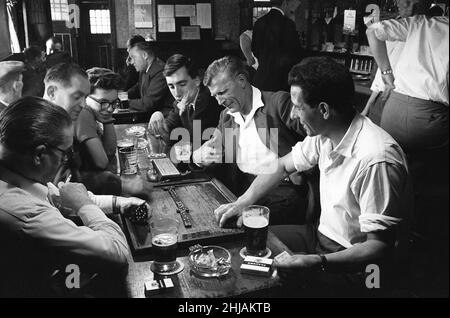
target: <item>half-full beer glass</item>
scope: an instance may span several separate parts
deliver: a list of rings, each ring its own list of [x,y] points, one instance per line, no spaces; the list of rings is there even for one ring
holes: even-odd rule
[[[154,261],[151,268],[152,271],[159,274],[169,275],[178,272],[180,265],[176,259],[179,223],[176,219],[165,217],[161,218],[157,218],[153,219],[150,225],[150,229],[152,237],[152,250],[154,258]]]
[[[253,205],[244,209],[242,213],[245,235],[246,243],[245,248],[243,252],[245,256],[249,256],[266,257],[270,254],[270,250],[266,248],[270,211],[267,207],[263,206]]]

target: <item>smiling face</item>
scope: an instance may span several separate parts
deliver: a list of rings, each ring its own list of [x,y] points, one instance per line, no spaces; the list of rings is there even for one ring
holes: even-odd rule
[[[95,98],[93,99],[89,97],[86,101],[86,105],[91,108],[94,112],[99,114],[101,117],[105,117],[109,118],[114,110],[112,103],[118,101],[118,91],[114,89],[110,90],[101,89],[97,88],[93,93],[88,96]],[[101,104],[104,103],[109,103],[109,107],[102,107]]]
[[[188,96],[187,102],[192,102],[191,99],[195,98],[195,95],[200,85],[200,80],[197,78],[193,79],[189,74],[185,66],[183,66],[176,71],[172,74],[166,77],[166,81],[170,91],[173,96],[177,102],[180,102],[184,96]]]
[[[85,105],[86,97],[90,92],[90,84],[87,78],[77,74],[72,77],[69,85],[65,86],[61,82],[56,82],[49,84],[49,88],[47,89],[47,93],[49,96],[51,101],[56,104],[65,109],[69,114],[72,120],[76,121],[82,109]]]
[[[299,120],[308,136],[315,136],[320,134],[323,130],[324,120],[322,115],[319,110],[319,106],[313,107],[305,103],[302,90],[299,86],[291,86],[291,100],[293,104],[293,107],[291,111],[291,118],[294,119]]]
[[[211,96],[215,97],[219,104],[231,111],[231,113],[239,112],[245,115],[250,111],[251,105],[246,105],[246,80],[244,74],[239,74],[235,76],[229,74],[229,72],[218,73],[211,81],[211,84],[208,86],[211,92]]]

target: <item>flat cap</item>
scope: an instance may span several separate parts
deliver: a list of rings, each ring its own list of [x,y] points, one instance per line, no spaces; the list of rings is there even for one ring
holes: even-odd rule
[[[0,86],[4,85],[6,83],[16,76],[17,74],[22,73],[25,69],[25,65],[23,62],[17,61],[4,61],[0,62]]]

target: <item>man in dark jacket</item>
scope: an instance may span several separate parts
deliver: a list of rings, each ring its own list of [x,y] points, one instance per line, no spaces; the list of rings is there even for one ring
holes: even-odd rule
[[[227,108],[222,111],[217,128],[214,133],[213,137],[193,153],[193,161],[200,166],[209,166],[215,163],[224,163],[231,164],[237,168],[233,171],[237,174],[235,184],[241,189],[233,189],[235,193],[241,193],[246,190],[256,176],[273,173],[276,169],[277,159],[289,153],[298,140],[302,140],[306,135],[299,122],[290,118],[292,103],[288,92],[264,92],[253,86],[248,81],[248,75],[242,62],[234,57],[225,57],[213,62],[207,69],[204,82],[221,106]],[[305,204],[305,187],[294,185],[288,177],[277,189],[257,203],[267,206],[271,209],[270,224],[289,224],[300,223],[304,221]]]
[[[143,111],[152,113],[158,110],[163,111],[167,97],[169,92],[163,73],[165,63],[155,56],[154,52],[149,42],[137,42],[129,49],[129,56],[132,64],[139,73],[139,79],[138,83],[128,90],[128,96],[130,100],[130,109],[138,111]],[[168,114],[168,109],[166,111]]]
[[[295,23],[289,18],[300,4],[300,0],[277,0],[271,2],[275,5],[270,11],[255,22],[252,41],[252,52],[259,62],[259,66],[254,77],[254,86],[264,91],[289,91],[288,78],[288,74],[292,66],[301,60],[301,46]]]
[[[200,78],[198,69],[190,58],[180,54],[176,54],[168,58],[163,72],[170,91],[175,99],[173,104],[173,108],[165,119],[161,112],[155,112],[152,116],[149,123],[149,130],[158,135],[161,135],[166,143],[170,143],[170,138],[169,134],[176,128],[181,127],[186,129],[186,133],[189,132],[189,138],[196,148],[201,145],[201,140],[198,142],[194,142],[194,125],[199,125],[196,131],[200,140],[204,130],[211,128],[216,128],[222,108],[218,104],[214,97],[212,97],[207,87],[203,86]]]

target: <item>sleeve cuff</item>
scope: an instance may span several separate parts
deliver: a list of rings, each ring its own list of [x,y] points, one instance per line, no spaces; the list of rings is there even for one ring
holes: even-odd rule
[[[85,205],[79,209],[78,214],[78,215],[81,219],[84,225],[88,225],[95,222],[108,220],[107,216],[104,213],[99,207],[94,204],[87,204],[89,205]]]
[[[398,225],[402,220],[402,219],[384,215],[372,213],[362,214],[359,218],[360,228],[361,226],[361,232],[367,233],[368,232],[383,231]]]

